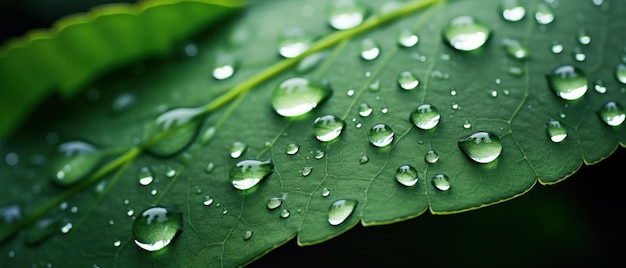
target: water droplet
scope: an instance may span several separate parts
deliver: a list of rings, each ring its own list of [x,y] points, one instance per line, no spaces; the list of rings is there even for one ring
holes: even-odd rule
[[[438,125],[441,117],[439,113],[437,108],[432,105],[428,104],[422,104],[412,111],[410,115],[410,121],[417,127],[424,130],[431,129]]]
[[[149,143],[148,150],[152,153],[161,156],[169,156],[177,153],[181,151],[189,145],[196,135],[199,125],[200,120],[196,120],[202,116],[204,111],[203,107],[195,108],[177,108],[162,113],[154,120],[147,123],[144,128],[143,140]],[[171,131],[170,135],[163,136],[164,133]],[[158,140],[150,140],[156,137]]]
[[[562,142],[567,136],[567,130],[561,123],[561,122],[555,119],[549,119],[547,123],[547,133],[551,141],[557,143]]]
[[[286,58],[292,58],[296,57],[300,55],[308,49],[314,41],[314,37],[306,32],[303,28],[297,27],[290,27],[285,30],[280,37],[278,42],[279,46],[279,54]]]
[[[300,174],[304,177],[309,176],[311,174],[313,167],[311,166],[306,166],[301,169]]]
[[[443,31],[444,37],[451,46],[456,49],[462,51],[470,51],[475,50],[483,46],[486,42],[490,35],[491,31],[485,24],[470,16],[459,16],[450,20]]]
[[[326,142],[334,140],[342,133],[342,131],[346,124],[345,121],[340,118],[333,115],[325,115],[315,119],[314,124],[314,134],[319,141]]]
[[[405,29],[401,30],[397,38],[397,42],[400,46],[408,48],[414,46],[418,43],[419,39],[417,35],[412,31],[408,29]]]
[[[606,93],[607,89],[607,88],[603,80],[596,80],[595,85],[594,83],[594,88],[596,92],[601,93],[601,94]]]
[[[126,214],[128,217],[132,217],[134,215],[134,211],[133,209],[129,209],[126,213]]]
[[[221,53],[219,53],[213,67],[212,71],[212,75],[215,79],[219,80],[223,80],[229,78],[233,75],[235,71],[235,67],[236,63],[234,58],[232,55]]]
[[[361,57],[365,60],[373,60],[377,58],[380,55],[381,51],[379,46],[376,41],[370,38],[366,38],[361,41],[360,50],[361,48],[361,54],[360,52]]]
[[[559,41],[555,40],[554,40],[550,48],[551,52],[555,54],[558,54],[562,52],[564,48],[562,44]]]
[[[369,162],[369,157],[366,155],[362,155],[359,159],[359,163],[361,164],[365,164]]]
[[[618,81],[623,84],[626,84],[626,64],[621,64],[621,63],[617,65],[615,71],[615,75]]]
[[[315,159],[319,159],[318,160],[323,158],[325,154],[324,151],[320,150],[316,150],[318,151],[315,151],[314,156]]]
[[[113,244],[115,248],[116,247],[119,247],[121,245],[121,241],[119,240],[115,240]]]
[[[170,166],[166,167],[165,173],[166,177],[171,178],[172,178],[177,174],[177,170],[174,168]]]
[[[582,50],[580,47],[575,47],[573,53],[573,57],[576,61],[581,62],[585,61],[586,59],[586,55]]]
[[[465,120],[463,124],[463,128],[468,129],[472,127],[472,125],[470,121],[466,120]]]
[[[157,251],[167,246],[177,234],[181,232],[183,227],[183,223],[182,212],[171,208],[156,206],[147,209],[141,212],[139,216],[133,221],[132,232],[135,243],[144,250],[151,251]]]
[[[222,214],[224,215],[228,214],[228,210],[227,209],[223,209]]]
[[[328,217],[328,222],[334,226],[338,225],[342,223],[351,215],[355,208],[358,202],[352,199],[339,199],[332,203],[329,210]]]
[[[535,15],[535,19],[538,24],[542,25],[546,25],[551,23],[554,21],[555,17],[554,13],[552,9],[548,4],[544,3],[538,3]]]
[[[133,93],[123,92],[125,93],[121,93],[113,100],[111,108],[113,112],[119,113],[125,111],[129,110],[131,107],[135,105],[136,101],[136,97]]]
[[[329,9],[328,14],[328,21],[331,26],[335,29],[339,30],[343,30],[353,28],[361,24],[364,19],[367,12],[366,8],[355,0],[340,0],[338,1],[333,1]]]
[[[546,74],[546,77],[550,86],[556,95],[566,100],[575,100],[580,98],[587,92],[587,79],[585,73],[580,69],[574,66],[568,65],[564,65],[558,67]]]
[[[355,93],[356,92],[352,89],[351,89],[347,91],[346,95],[350,97],[354,95]]]
[[[431,150],[426,153],[424,158],[427,163],[432,164],[436,163],[439,159],[439,156],[437,152],[433,150]]]
[[[214,200],[213,198],[207,195],[208,196],[204,196],[203,201],[203,205],[206,206],[211,206],[209,205],[213,204]]]
[[[251,230],[246,230],[243,235],[243,240],[247,241],[248,240],[253,236],[253,231]]]
[[[447,175],[443,174],[437,174],[432,177],[431,181],[434,187],[435,186],[438,190],[442,191],[446,191],[449,190],[451,185],[450,186],[449,178]]]
[[[411,165],[405,164],[398,167],[395,173],[395,177],[396,181],[405,186],[411,186],[415,185],[418,181],[419,180],[417,170],[413,167]]]
[[[13,152],[8,152],[5,157],[5,161],[8,166],[16,166],[19,162],[19,158],[18,154]]]
[[[503,18],[507,21],[515,22],[523,19],[526,13],[526,11],[525,7],[520,4],[518,0],[503,0],[501,3],[500,7],[502,15]]]
[[[373,110],[371,106],[370,105],[366,103],[361,103],[359,107],[359,111],[358,112],[361,117],[367,117],[371,114]]]
[[[288,155],[292,155],[296,154],[299,150],[299,146],[297,144],[291,143],[292,144],[288,144],[286,148],[286,152]]]
[[[598,113],[600,117],[607,125],[612,126],[619,126],[623,123],[626,118],[625,111],[621,104],[614,101],[607,101],[602,107]]]
[[[582,45],[587,45],[591,43],[591,37],[589,32],[585,29],[579,29],[578,33],[577,34],[577,41]]]
[[[383,114],[387,114],[388,112],[388,108],[386,106],[382,106],[381,109],[381,113]]]
[[[246,151],[248,147],[246,143],[240,142],[235,142],[231,145],[230,150],[230,156],[234,159],[236,159],[240,157]]]
[[[498,94],[499,93],[495,90],[491,90],[489,93],[489,96],[493,97],[491,98],[496,98]]]
[[[325,187],[325,188],[322,189],[322,194],[320,194],[324,197],[328,197],[330,194],[331,193],[329,189]]]
[[[293,117],[304,115],[315,108],[332,95],[332,89],[326,86],[317,85],[312,83],[306,78],[295,77],[285,80],[273,91],[272,98],[272,105],[275,111],[282,116]]]
[[[145,186],[150,184],[153,180],[153,176],[151,170],[146,166],[142,167],[141,168],[138,176],[139,178],[139,182],[140,184]]]
[[[405,90],[411,90],[416,88],[420,83],[420,82],[416,76],[416,75],[409,71],[402,71],[399,75],[397,81],[400,87]]]
[[[62,229],[60,229],[62,233],[66,234],[73,228],[73,224],[70,222],[69,222],[65,224],[60,228]]]
[[[520,67],[515,66],[511,66],[507,68],[507,73],[511,75],[512,76],[516,77],[520,77],[524,75],[524,69]]]
[[[269,160],[264,161],[256,160],[244,160],[239,162],[231,168],[229,175],[232,185],[237,189],[242,190],[246,190],[250,189],[256,185],[262,180],[270,175],[273,171],[273,163]]]
[[[394,137],[394,133],[392,129],[388,126],[384,124],[376,124],[371,128],[369,133],[368,138],[371,144],[377,147],[383,147],[387,146],[392,143]]]
[[[509,56],[519,60],[523,60],[529,58],[529,51],[526,46],[525,46],[520,42],[517,40],[508,38],[504,38],[502,41],[502,45],[505,51]]]
[[[499,137],[492,133],[484,131],[480,131],[463,137],[458,140],[458,145],[461,150],[470,158],[475,161],[479,163],[488,163],[493,161],[501,154],[502,150],[502,145]]]
[[[196,44],[192,43],[187,43],[189,44],[184,45],[183,50],[184,55],[188,57],[193,57],[197,55],[198,53],[198,47]]]
[[[281,206],[283,201],[284,201],[284,194],[283,196],[279,196],[270,198],[267,203],[266,207],[271,210],[275,209]]]
[[[213,162],[209,162],[206,167],[205,170],[206,173],[209,174],[213,172],[215,168],[215,164]]]
[[[305,73],[313,69],[317,66],[328,56],[329,52],[325,51],[314,53],[312,54],[307,56],[301,60],[298,64],[296,68],[296,71],[300,73]]]
[[[289,217],[290,216],[290,212],[286,209],[283,209],[280,214],[280,217],[283,219],[285,219]]]
[[[60,224],[60,220],[56,218],[45,218],[38,221],[31,227],[27,231],[25,237],[25,243],[30,246],[36,245],[51,237],[58,229]]]
[[[368,87],[369,90],[373,92],[376,92],[380,90],[380,81],[377,79],[371,83]]]
[[[451,106],[453,110],[460,110],[461,108],[459,104],[455,102],[453,102]]]
[[[216,127],[212,126],[208,128],[202,133],[202,134],[200,138],[200,142],[202,145],[206,145],[208,143],[214,138],[217,131]]]
[[[98,166],[105,155],[105,153],[99,150],[94,146],[85,142],[79,141],[71,141],[60,144],[58,148],[58,153],[52,163],[53,181],[60,186],[70,186],[85,178]]]

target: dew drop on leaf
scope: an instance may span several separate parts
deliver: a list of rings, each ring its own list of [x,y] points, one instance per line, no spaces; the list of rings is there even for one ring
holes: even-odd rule
[[[529,51],[526,46],[525,46],[519,41],[514,39],[508,38],[504,38],[502,41],[502,45],[504,50],[507,54],[507,55],[511,57],[519,60],[523,60],[529,58]]]
[[[215,167],[215,164],[213,162],[209,162],[205,168],[205,172],[208,174],[210,174],[214,171]]]
[[[362,155],[359,159],[359,163],[361,164],[365,164],[369,162],[369,157],[366,155]]]
[[[205,197],[204,195],[203,201],[203,205],[205,206],[209,206],[213,204],[214,200],[211,196],[206,195]]]
[[[165,172],[165,176],[169,178],[173,178],[177,174],[177,170],[174,168],[170,166],[167,166]]]
[[[247,240],[251,239],[251,238],[253,235],[253,231],[251,230],[246,230],[243,235],[243,240],[247,241]]]
[[[133,223],[132,230],[133,238],[136,244],[141,248],[148,251],[157,251],[167,246],[174,238],[178,234],[183,230],[183,221],[182,212],[175,209],[161,206],[155,206],[142,211]]]
[[[368,138],[371,144],[377,147],[383,147],[387,146],[392,143],[395,134],[393,130],[388,126],[384,124],[376,124],[370,129],[369,133]]]
[[[273,163],[269,160],[264,161],[256,160],[242,160],[233,166],[230,171],[229,175],[232,185],[237,189],[242,190],[246,190],[250,189],[256,185],[262,180],[267,177],[272,173],[274,168]]]
[[[555,16],[553,11],[551,7],[548,4],[544,3],[538,3],[536,7],[535,16],[534,16],[537,23],[541,25],[546,25],[551,23],[555,20]]]
[[[145,166],[143,167],[141,167],[141,168],[138,175],[139,182],[140,184],[145,186],[151,184],[154,178],[152,172],[149,167]]]
[[[420,83],[416,75],[409,71],[402,71],[398,76],[397,81],[399,86],[403,89],[408,91],[409,90],[415,89]]]
[[[327,57],[329,53],[327,51],[324,51],[315,53],[312,54],[307,56],[300,61],[296,67],[296,71],[300,73],[305,73],[313,69],[317,66]]]
[[[329,196],[331,192],[330,189],[329,189],[325,187],[325,188],[322,189],[322,193],[320,194],[324,197],[328,197]]]
[[[563,50],[564,48],[560,41],[554,40],[551,45],[550,50],[553,54],[560,54]]]
[[[60,229],[63,234],[67,234],[68,233],[72,230],[73,226],[74,225],[70,222],[68,222],[64,224],[61,228],[62,229]]]
[[[361,103],[359,107],[358,114],[362,117],[367,117],[372,114],[373,109],[370,105],[366,103]]]
[[[285,219],[289,217],[290,215],[290,214],[289,210],[285,209],[283,209],[280,213],[280,218]]]
[[[318,159],[322,159],[325,155],[324,151],[320,150],[316,150],[314,153],[314,158],[320,160]]]
[[[296,154],[299,150],[299,145],[292,143],[291,143],[287,145],[286,150],[286,154],[291,155],[292,155]]]
[[[232,55],[220,53],[217,58],[212,69],[212,76],[217,80],[223,80],[229,78],[234,74],[236,65],[236,61]]]
[[[607,125],[615,127],[615,126],[619,126],[623,123],[626,118],[625,111],[621,104],[614,101],[607,101],[602,107],[599,111],[598,114],[600,117]]]
[[[275,197],[271,197],[268,201],[266,205],[267,208],[271,210],[275,209],[281,206],[284,199],[285,198],[281,196],[277,196]]]
[[[594,90],[599,93],[602,94],[606,93],[607,92],[607,88],[604,81],[602,80],[596,80],[594,84]]]
[[[499,137],[492,133],[484,131],[480,131],[463,137],[458,140],[458,146],[468,157],[476,162],[481,163],[488,163],[494,161],[501,153],[503,148]]]
[[[307,78],[295,77],[282,81],[274,90],[271,99],[274,110],[280,115],[287,117],[294,117],[303,115],[311,111],[332,95],[332,89],[327,86],[324,86],[312,83]]]
[[[115,240],[113,244],[114,247],[119,247],[121,245],[121,241],[119,240]]]
[[[576,38],[580,45],[587,45],[591,43],[591,37],[589,32],[585,29],[579,29],[578,33],[577,34],[577,38]]]
[[[441,117],[439,111],[435,106],[428,104],[421,104],[416,109],[411,112],[410,117],[410,121],[418,128],[426,130],[431,129],[438,125]]]
[[[366,38],[361,41],[360,48],[360,55],[362,59],[367,60],[373,60],[377,58],[380,55],[381,51],[380,47],[375,40],[374,40],[370,38]]]
[[[200,120],[196,120],[202,116],[204,111],[203,107],[198,107],[194,108],[177,108],[161,113],[156,119],[149,122],[144,126],[143,140],[147,143],[149,151],[159,156],[170,156],[179,152],[188,146],[195,137],[198,131]],[[166,131],[172,131],[171,135],[162,136]],[[155,138],[157,140],[149,140]]]
[[[501,14],[503,18],[507,21],[515,22],[523,19],[526,13],[526,8],[522,5],[521,5],[519,0],[502,0],[500,6]]]
[[[310,175],[313,169],[313,167],[311,166],[306,166],[302,168],[300,172],[301,176],[306,177]]]
[[[617,65],[615,69],[615,76],[618,81],[623,84],[626,84],[626,64],[623,64],[621,63]]]
[[[279,48],[278,49],[280,55],[286,58],[293,58],[298,56],[304,52],[310,47],[313,42],[315,38],[304,30],[303,28],[297,27],[290,27],[283,31],[278,41]]]
[[[436,163],[439,159],[439,156],[437,152],[433,150],[429,150],[425,155],[424,158],[427,163],[432,164]]]
[[[397,182],[405,186],[411,186],[415,185],[418,181],[419,180],[417,171],[413,166],[406,164],[399,166],[396,170],[395,174],[395,178]]]
[[[433,186],[437,189],[441,191],[445,191],[449,190],[451,186],[449,181],[449,177],[447,175],[443,174],[437,174],[433,176],[431,180]]]
[[[465,15],[461,16],[458,16],[451,19],[446,26],[443,33],[445,39],[450,46],[460,51],[470,51],[475,50],[483,46],[489,38],[491,31],[487,26],[473,17]]]
[[[329,210],[328,217],[328,223],[334,226],[338,225],[342,223],[351,215],[355,208],[358,202],[352,199],[339,199],[332,203]]]
[[[404,29],[399,32],[397,39],[397,43],[402,47],[408,48],[414,46],[418,43],[419,39],[417,35],[412,31],[408,29]]]
[[[554,69],[548,73],[546,75],[550,88],[554,91],[556,95],[566,100],[575,100],[580,98],[587,92],[587,78],[584,72],[577,67],[570,65],[563,65]]]
[[[340,30],[350,29],[355,27],[361,24],[365,17],[367,10],[362,4],[355,0],[339,0],[337,1],[333,1],[329,8],[328,13],[328,21],[331,26],[335,29]]]
[[[315,119],[314,124],[313,131],[315,136],[319,141],[326,142],[334,140],[341,134],[346,124],[345,121],[338,117],[333,115],[325,115],[319,117]]]
[[[88,143],[80,141],[71,141],[60,144],[58,147],[58,151],[51,165],[53,174],[53,182],[60,186],[70,186],[85,178],[99,165],[105,154],[94,146]]]
[[[230,148],[230,156],[234,159],[236,159],[242,156],[245,151],[248,147],[246,143],[240,142],[237,141],[232,144]]]
[[[120,113],[128,110],[134,106],[136,102],[136,96],[131,93],[125,92],[120,94],[116,96],[112,103],[111,108],[113,112]]]
[[[549,119],[547,123],[547,132],[548,136],[552,142],[558,143],[564,141],[567,136],[567,129],[563,126],[561,122],[555,119]]]

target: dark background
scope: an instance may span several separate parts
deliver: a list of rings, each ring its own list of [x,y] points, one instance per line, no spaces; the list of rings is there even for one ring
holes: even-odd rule
[[[623,248],[624,241],[623,196],[624,165],[626,157],[626,149],[619,148],[612,156],[598,164],[591,166],[583,166],[576,174],[562,182],[551,186],[536,185],[529,193],[510,201],[473,211],[453,215],[433,216],[428,212],[414,219],[383,226],[365,227],[357,226],[345,234],[318,245],[303,247],[298,247],[295,239],[276,249],[252,263],[249,267],[287,267],[307,265],[332,267],[339,266],[421,266],[452,267],[624,267]],[[12,37],[20,36],[30,29],[50,27],[55,20],[67,14],[86,11],[92,6],[109,2],[131,2],[135,1],[94,0],[26,0],[19,1],[0,0],[0,44]]]

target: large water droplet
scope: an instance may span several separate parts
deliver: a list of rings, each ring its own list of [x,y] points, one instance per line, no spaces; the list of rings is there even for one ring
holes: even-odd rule
[[[312,83],[306,78],[295,77],[284,81],[273,91],[272,98],[272,105],[275,111],[282,116],[291,117],[300,116],[307,113],[315,108],[332,95],[332,89],[326,86],[319,85]]]
[[[135,243],[140,247],[148,251],[157,251],[167,246],[177,234],[181,232],[183,227],[183,221],[182,212],[168,207],[156,206],[147,209],[140,213],[138,217],[134,221],[132,228],[132,232]]]
[[[511,57],[519,60],[523,60],[528,58],[530,53],[528,49],[522,43],[517,40],[508,38],[504,38],[502,41],[502,45],[506,53]]]
[[[500,6],[502,17],[507,21],[515,22],[523,19],[526,13],[526,11],[525,7],[520,4],[518,0],[503,0]]]
[[[58,150],[58,155],[53,160],[52,164],[53,180],[57,185],[64,186],[69,186],[74,184],[83,179],[88,175],[99,165],[105,154],[94,146],[88,143],[80,141],[70,141],[59,145]]]
[[[293,58],[298,56],[307,50],[311,45],[314,41],[314,37],[306,32],[303,28],[297,27],[290,27],[285,30],[280,37],[278,42],[279,46],[279,51],[280,55],[286,58]]]
[[[418,181],[419,180],[417,170],[413,167],[411,165],[405,164],[397,168],[396,172],[395,173],[395,177],[396,181],[405,186],[411,186],[415,185]]]
[[[438,190],[442,191],[446,191],[449,190],[451,186],[449,181],[449,177],[447,175],[443,174],[437,174],[432,177],[431,181],[434,187],[435,186]]]
[[[621,104],[614,101],[607,101],[602,107],[599,111],[598,114],[605,123],[610,126],[619,126],[623,123],[626,118],[625,111]]]
[[[219,80],[223,80],[229,78],[234,74],[236,62],[233,56],[229,54],[219,53],[212,69],[212,75],[215,79]]]
[[[479,163],[488,163],[493,161],[501,154],[502,150],[502,145],[499,137],[489,132],[484,131],[480,131],[463,137],[458,140],[458,145],[461,150],[470,158],[475,161]]]
[[[562,142],[567,136],[567,130],[561,123],[561,122],[555,119],[549,119],[547,123],[547,133],[551,141],[557,143]]]
[[[416,76],[416,75],[409,71],[402,71],[398,76],[397,82],[400,87],[405,90],[411,90],[416,88],[420,83],[420,82]]]
[[[451,46],[456,49],[462,51],[470,51],[475,50],[483,46],[489,38],[491,31],[486,25],[470,16],[458,16],[450,20],[444,30],[444,37]]]
[[[392,129],[388,126],[384,124],[376,124],[371,128],[369,133],[368,138],[371,144],[377,147],[383,147],[387,146],[392,143],[394,137],[394,133]]]
[[[270,175],[273,171],[273,163],[269,160],[264,161],[256,160],[244,160],[239,162],[231,168],[229,175],[232,185],[237,189],[242,190],[246,190],[251,188],[258,184],[262,180]]]
[[[328,11],[328,20],[330,25],[334,28],[338,30],[343,30],[353,28],[361,24],[365,17],[367,11],[366,8],[355,0],[341,0],[337,1],[333,1]]]
[[[538,2],[537,7],[535,14],[535,19],[538,24],[543,25],[549,24],[553,22],[555,18],[555,17],[554,13],[552,9],[548,4],[544,3],[539,3]]]
[[[138,177],[139,179],[139,183],[142,185],[149,185],[153,180],[153,176],[151,171],[149,167],[145,166],[143,167],[141,167]]]
[[[429,150],[425,155],[424,158],[427,163],[432,164],[436,163],[439,159],[439,156],[437,152],[433,150]]]
[[[410,121],[417,127],[424,130],[431,129],[438,125],[441,117],[439,113],[437,108],[432,105],[428,104],[422,104],[412,111],[410,115]]]
[[[575,100],[580,98],[587,92],[587,79],[585,73],[580,69],[574,66],[568,65],[564,65],[558,67],[545,75],[551,88],[556,94],[558,96],[566,100]]]
[[[617,65],[615,69],[615,76],[618,81],[623,84],[626,84],[626,64],[623,64],[621,63]]]
[[[328,221],[331,225],[335,226],[340,224],[344,222],[353,212],[358,202],[352,199],[339,199],[332,203],[328,215]]]
[[[380,55],[381,51],[379,46],[376,41],[370,38],[366,38],[361,41],[360,50],[361,48],[360,56],[365,60],[373,60],[377,58]]]
[[[152,153],[161,156],[167,156],[175,154],[181,151],[189,145],[196,135],[199,128],[199,122],[202,120],[196,120],[203,115],[204,110],[201,106],[196,108],[178,108],[167,111],[161,114],[154,120],[146,124],[144,128],[144,141],[148,142],[148,150]],[[162,136],[167,132],[172,131],[168,135]],[[155,138],[158,140],[149,140]]]
[[[419,39],[417,35],[412,31],[408,29],[405,29],[401,30],[397,38],[397,43],[401,46],[406,48],[415,46],[418,43]]]
[[[230,156],[234,159],[236,159],[243,155],[243,154],[247,149],[248,147],[246,143],[242,142],[235,142],[231,145],[230,150]]]
[[[319,141],[327,142],[336,139],[341,133],[346,124],[345,121],[340,118],[333,115],[325,115],[315,119],[314,124],[314,134]]]

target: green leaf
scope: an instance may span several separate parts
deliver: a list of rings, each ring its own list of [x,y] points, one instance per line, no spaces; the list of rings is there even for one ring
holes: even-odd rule
[[[403,3],[391,11],[383,1],[364,2],[370,18],[355,28],[338,31],[328,26],[327,15],[331,1],[272,1],[250,4],[243,15],[197,36],[198,54],[192,57],[173,56],[165,60],[145,61],[104,76],[94,84],[102,96],[98,101],[76,100],[57,120],[33,120],[3,147],[9,167],[1,170],[2,183],[12,186],[0,191],[11,204],[20,205],[23,216],[0,227],[3,252],[13,252],[2,261],[21,267],[33,263],[59,263],[65,266],[158,266],[179,267],[236,266],[248,263],[295,237],[299,245],[315,245],[344,233],[359,223],[365,226],[389,224],[417,217],[429,210],[433,214],[459,213],[503,202],[527,193],[535,184],[556,184],[571,175],[583,164],[595,164],[625,144],[625,126],[607,126],[597,112],[610,100],[623,105],[624,87],[614,75],[625,46],[616,37],[624,11],[621,1],[597,6],[588,1],[564,1],[553,7],[556,19],[548,25],[538,25],[534,17],[539,1],[523,2],[528,14],[519,22],[503,21],[498,1],[420,1]],[[46,164],[58,145],[76,139],[85,139],[101,148],[114,148],[116,153],[103,166],[67,190],[50,184],[52,177]],[[157,204],[182,211],[183,230],[165,249],[150,253],[134,245],[132,234],[133,215]],[[305,115],[285,119],[272,109],[272,93],[286,78],[302,77],[333,89],[332,96]],[[449,20],[460,15],[469,15],[484,23],[492,34],[483,47],[469,52],[456,51],[441,37]],[[583,98],[571,102],[558,97],[545,79],[547,73],[564,64],[575,65],[586,73],[589,89]],[[491,140],[500,140],[503,149],[495,161],[479,165],[458,147],[459,139],[483,130]],[[271,172],[256,175],[259,184],[243,192],[234,188],[229,176],[239,160],[272,160]],[[307,53],[286,60],[280,57],[278,45],[282,31],[295,26],[316,37]],[[58,233],[33,247],[22,242],[24,230],[40,218],[60,218],[66,234]],[[314,121],[322,115],[333,115],[346,123],[336,140],[321,143],[314,135]],[[416,108],[425,103],[435,106],[441,115],[438,125],[429,131],[416,127],[409,119]],[[389,147],[378,148],[367,139],[373,126],[383,123],[396,133]],[[420,179],[412,186],[405,186],[394,179],[399,166],[413,165]],[[235,59],[233,76],[214,80],[210,74],[226,56]],[[552,142],[547,133],[548,120],[558,119],[569,135],[561,142]],[[522,61],[509,56],[512,42],[502,48],[504,38],[518,40],[532,56]],[[407,29],[420,36],[415,47],[398,46],[397,36]],[[402,89],[396,79],[407,70],[420,80],[413,90]],[[360,54],[363,46],[379,45],[380,55],[367,61]],[[438,190],[431,182],[444,173],[449,179],[450,189]],[[246,144],[244,154],[235,160],[230,153],[234,143]],[[585,45],[576,40],[581,28],[591,34],[591,43]],[[351,214],[335,206],[338,199],[355,205]],[[149,185],[139,183],[147,167],[155,177]],[[331,210],[348,217],[342,222],[328,221]],[[552,41],[563,43],[564,52],[550,52]],[[578,48],[587,55],[584,61],[576,61],[572,53]],[[364,102],[374,110],[368,116],[358,114]],[[439,157],[432,165],[424,158],[433,149]],[[608,88],[603,94],[592,85],[600,80]],[[306,66],[301,65],[315,55],[322,61]],[[76,258],[62,258],[64,252],[75,252]],[[318,128],[328,132],[335,124]],[[292,144],[299,146],[294,154]]]

